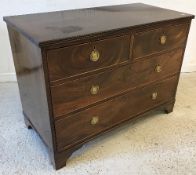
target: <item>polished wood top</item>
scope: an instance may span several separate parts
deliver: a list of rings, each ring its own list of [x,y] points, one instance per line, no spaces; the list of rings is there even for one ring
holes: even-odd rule
[[[69,39],[80,36],[89,35],[97,33],[112,31],[136,26],[150,24],[158,22],[178,19],[185,18],[194,18],[194,16],[186,13],[183,13],[148,5],[140,3],[136,3],[132,4],[99,7],[83,9],[73,10],[60,11],[45,13],[22,15],[16,16],[4,17],[4,21],[9,25],[13,26],[17,30],[22,33],[32,41],[37,44],[40,45],[48,44],[59,41],[63,39]]]

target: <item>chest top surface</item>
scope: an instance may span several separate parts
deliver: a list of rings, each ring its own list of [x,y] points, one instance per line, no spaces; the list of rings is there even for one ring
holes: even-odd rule
[[[158,22],[178,19],[185,18],[194,18],[194,16],[189,14],[161,8],[140,3],[136,3],[132,4],[120,5],[113,6],[109,6],[90,8],[84,9],[70,10],[60,11],[45,13],[32,14],[22,15],[16,16],[4,17],[4,21],[6,21],[8,25],[12,26],[18,31],[27,37],[35,43],[39,45],[65,39],[98,33],[132,27],[142,25],[150,24]]]

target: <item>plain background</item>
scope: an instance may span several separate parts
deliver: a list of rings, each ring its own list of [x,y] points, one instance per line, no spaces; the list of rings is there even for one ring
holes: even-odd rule
[[[196,1],[194,0],[145,0],[141,1],[127,0],[72,0],[10,0],[12,1],[4,0],[0,0],[0,15],[1,19],[0,24],[0,82],[12,81],[16,81],[15,73],[9,41],[6,25],[3,21],[3,16],[17,15],[41,12],[58,11],[56,10],[74,9],[91,7],[100,6],[113,5],[133,3],[136,2],[140,2],[161,7],[179,11],[194,14],[196,14]],[[193,19],[190,33],[189,38],[182,69],[183,72],[191,72],[196,71],[196,23]]]

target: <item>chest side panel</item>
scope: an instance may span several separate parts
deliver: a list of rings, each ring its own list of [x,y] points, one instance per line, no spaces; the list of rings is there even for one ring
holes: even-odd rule
[[[36,46],[17,32],[12,28],[8,26],[10,40],[13,56],[14,62],[17,78],[19,89],[22,106],[24,115],[28,118],[32,125],[38,132],[41,137],[46,144],[49,148],[53,149],[53,144],[51,126],[49,112],[47,97],[45,81],[43,67],[41,50]]]

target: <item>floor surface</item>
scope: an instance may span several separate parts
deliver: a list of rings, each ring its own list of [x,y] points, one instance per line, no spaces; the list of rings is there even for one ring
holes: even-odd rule
[[[0,175],[53,175],[51,174],[64,175],[196,175],[196,73],[182,74],[179,84],[174,112],[168,115],[160,112],[134,122],[130,123],[92,141],[85,145],[71,156],[67,163],[67,166],[56,172],[50,163],[48,154],[44,145],[34,130],[28,130],[24,124],[17,84],[15,83],[1,83],[0,86]]]

